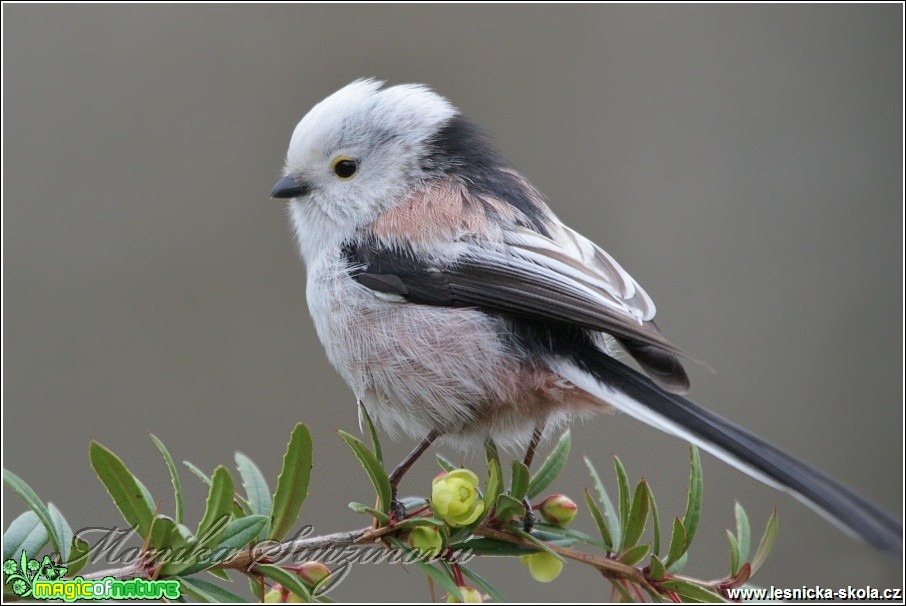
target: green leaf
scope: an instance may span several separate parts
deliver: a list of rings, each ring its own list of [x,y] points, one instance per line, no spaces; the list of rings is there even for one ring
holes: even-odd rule
[[[3,536],[3,561],[14,558],[18,558],[23,550],[32,557],[36,557],[49,541],[49,534],[40,519],[34,511],[28,510],[19,515],[11,524]]]
[[[615,472],[618,482],[618,495],[621,535],[625,533],[629,517],[631,505],[631,497],[627,473],[622,463],[618,457],[613,455]]]
[[[690,464],[691,468],[686,511],[683,518],[683,524],[686,534],[686,550],[691,546],[699,521],[701,511],[703,490],[701,462],[698,449],[694,445],[690,445]]]
[[[177,523],[183,523],[184,507],[181,484],[176,466],[172,457],[162,441],[153,434],[149,434],[152,440],[161,453],[169,472],[174,492],[175,508],[175,514],[174,518]]]
[[[446,530],[446,524],[442,521],[432,517],[416,517],[401,521],[395,524],[394,528],[399,529],[415,528],[421,526],[431,526],[439,529]]]
[[[451,594],[459,596],[458,587],[449,570],[445,568],[439,569],[416,557],[411,562],[423,571],[446,591]],[[393,537],[388,537],[388,541],[398,550],[407,555],[413,551],[401,541]]]
[[[750,553],[751,532],[748,517],[743,507],[736,501],[734,508],[736,523],[736,537],[739,548],[739,557],[740,565],[748,561]]]
[[[632,603],[635,601],[626,588],[622,585],[621,580],[610,580],[610,581],[615,591],[620,594],[623,602]]]
[[[493,441],[489,440],[485,443],[488,469],[488,479],[485,497],[486,510],[495,505],[497,498],[503,491],[503,474],[498,451],[496,446]]]
[[[497,520],[503,523],[507,523],[515,517],[523,517],[525,514],[525,508],[521,500],[518,500],[511,496],[506,494],[500,494],[497,499],[495,506],[495,516]]]
[[[565,562],[564,558],[554,551],[550,546],[533,534],[526,532],[521,528],[511,525],[508,530],[513,534],[515,534],[530,542],[541,550],[555,557],[562,562]]]
[[[646,524],[650,507],[649,507],[647,483],[642,479],[638,485],[634,494],[621,547],[621,551],[626,551],[637,545],[645,529]]]
[[[207,569],[228,559],[236,552],[258,537],[262,529],[266,527],[268,520],[267,516],[251,515],[242,518],[231,520],[220,533],[219,543],[200,558],[197,563],[182,567],[178,572],[185,575],[192,574]],[[164,573],[173,574],[169,569],[165,568]]]
[[[518,556],[536,552],[538,549],[530,548],[504,541],[482,537],[472,538],[456,543],[450,545],[450,548],[456,551],[470,552],[476,555],[491,556]]]
[[[281,540],[296,522],[302,505],[307,496],[312,465],[312,440],[308,428],[300,422],[294,427],[284,455],[274,497],[268,533],[270,539]]]
[[[710,603],[721,603],[725,601],[721,596],[700,586],[686,580],[676,578],[660,582],[659,586],[663,589],[675,592],[681,597],[686,598],[691,601]]]
[[[310,591],[299,579],[296,575],[285,570],[277,566],[268,564],[256,564],[255,571],[274,581],[278,582],[285,588],[307,603],[312,601],[312,596]]]
[[[571,438],[570,431],[566,430],[561,436],[551,453],[544,462],[537,472],[531,479],[527,495],[530,498],[534,498],[549,486],[556,478],[560,473],[567,462],[571,447]]]
[[[205,572],[216,578],[229,582],[233,582],[226,570],[218,568],[209,568],[205,570]]]
[[[730,575],[731,577],[735,576],[738,571],[740,564],[740,549],[737,538],[731,531],[727,530],[726,532],[729,546],[730,560]]]
[[[136,528],[136,532],[142,537],[147,537],[153,518],[153,506],[147,502],[145,492],[135,477],[124,464],[122,460],[111,451],[92,439],[89,450],[91,464],[99,478],[111,496],[115,504],[129,525]]]
[[[612,536],[607,523],[604,519],[597,505],[594,501],[587,489],[584,492],[586,504],[595,522],[603,541],[606,546],[606,550],[611,552],[614,551]]]
[[[642,545],[637,545],[623,552],[619,558],[621,562],[627,565],[633,566],[642,560],[648,554],[650,547],[646,544],[640,544]]]
[[[272,499],[269,487],[263,474],[258,466],[247,456],[240,452],[236,452],[234,458],[248,501],[252,514],[270,517],[273,507]]]
[[[510,494],[516,500],[521,501],[526,497],[529,488],[530,476],[528,467],[523,463],[519,461],[513,461],[512,466],[512,478]]]
[[[91,550],[91,546],[87,541],[74,537],[71,545],[70,554],[70,559],[64,564],[67,568],[67,574],[71,577],[77,575],[84,567],[88,563]]]
[[[4,483],[12,490],[23,499],[25,503],[38,517],[44,526],[48,533],[49,538],[55,550],[60,553],[60,537],[56,536],[54,525],[47,508],[31,487],[23,480],[13,473],[4,468],[3,473]]]
[[[649,569],[649,577],[657,582],[666,578],[666,568],[664,564],[656,554],[652,554]]]
[[[679,517],[675,517],[674,519],[671,537],[671,541],[669,546],[667,558],[664,563],[668,568],[682,556],[686,551],[686,536],[685,529],[682,522]]]
[[[606,550],[610,548],[603,543],[601,539],[593,537],[585,533],[569,528],[547,523],[542,521],[536,521],[534,527],[535,531],[540,531],[560,537],[568,538],[572,540],[590,545]]]
[[[753,576],[763,564],[769,554],[775,540],[779,523],[776,508],[772,513],[769,519],[764,533],[754,556],[751,562],[751,573]]]
[[[174,536],[181,542],[181,537],[176,529],[176,524],[174,520],[167,516],[159,514],[155,516],[152,522],[149,534],[150,538],[149,542],[151,547],[156,550],[162,550],[170,546],[173,540]]]
[[[265,516],[261,515],[251,515],[242,518],[231,520],[222,531],[219,542],[213,551],[218,552],[226,552],[230,550],[238,550],[250,543],[260,534],[261,529],[267,525],[269,519]]]
[[[371,515],[380,522],[384,524],[390,524],[390,517],[386,514],[374,508],[359,502],[350,502],[348,505],[350,509],[358,513],[363,513]]]
[[[248,599],[238,595],[216,584],[194,577],[179,577],[180,587],[183,592],[193,598],[193,601],[207,603],[247,603]]]
[[[458,468],[453,463],[443,456],[439,454],[436,454],[436,459],[440,468],[444,471],[448,473]]]
[[[372,420],[368,412],[363,403],[360,401],[358,402],[360,421],[364,420],[369,435],[372,443],[373,452],[379,463],[383,466],[383,458],[381,446]]]
[[[48,503],[48,510],[52,521],[54,525],[54,534],[58,537],[59,542],[63,549],[59,554],[61,563],[69,560],[71,547],[73,538],[73,531],[60,510],[52,503]]]
[[[507,601],[501,592],[493,585],[485,579],[473,571],[469,569],[464,565],[460,565],[460,569],[464,576],[470,579],[480,591],[488,596],[493,602],[506,603]]]
[[[672,564],[668,568],[668,572],[675,574],[680,573],[684,569],[686,565],[688,560],[689,553],[690,552],[686,551]]]
[[[584,460],[591,476],[599,500],[604,508],[604,512],[613,542],[612,544],[616,546],[620,544],[621,534],[620,519],[612,502],[592,462],[586,456]]]
[[[392,490],[389,478],[385,469],[372,452],[356,437],[343,431],[339,431],[340,436],[350,446],[372,482],[378,497],[379,503],[378,509],[383,513],[389,514],[392,498]]]
[[[232,479],[227,469],[219,465],[212,474],[212,481],[206,501],[205,511],[195,536],[201,541],[200,545],[205,547],[215,544],[223,532],[230,514],[233,500],[234,488]]]
[[[661,542],[659,517],[657,505],[651,487],[646,482],[646,486],[652,519],[653,532],[652,553],[658,556],[660,555]]]

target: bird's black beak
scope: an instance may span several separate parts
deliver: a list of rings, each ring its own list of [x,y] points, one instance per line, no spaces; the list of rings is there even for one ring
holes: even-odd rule
[[[282,198],[282,199],[299,197],[307,195],[311,189],[307,184],[299,184],[290,174],[279,180],[273,188],[271,194],[271,198]]]

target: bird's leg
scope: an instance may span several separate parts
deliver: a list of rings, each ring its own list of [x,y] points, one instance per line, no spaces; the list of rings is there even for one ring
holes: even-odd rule
[[[543,427],[539,425],[535,427],[524,458],[523,462],[527,468],[530,468],[534,458],[536,450],[542,437]],[[526,512],[523,521],[523,528],[525,532],[530,532],[535,524],[535,516],[532,509],[532,506],[527,496],[523,500],[523,504]]]
[[[411,467],[441,434],[437,430],[432,430],[427,437],[422,440],[417,447],[410,452],[397,466],[389,476],[392,494],[391,511],[396,522],[402,521],[405,515],[405,509],[397,498],[397,487],[402,478]]]

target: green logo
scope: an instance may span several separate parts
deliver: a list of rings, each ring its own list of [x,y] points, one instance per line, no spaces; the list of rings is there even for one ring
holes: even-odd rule
[[[87,580],[81,577],[62,579],[68,568],[55,564],[47,555],[40,561],[28,557],[24,549],[19,560],[9,559],[3,562],[4,585],[9,586],[13,594],[21,598],[30,598],[40,600],[62,600],[68,602],[79,600],[174,600],[179,598],[181,594],[179,580],[147,580],[139,578],[123,580],[107,577],[97,580]]]

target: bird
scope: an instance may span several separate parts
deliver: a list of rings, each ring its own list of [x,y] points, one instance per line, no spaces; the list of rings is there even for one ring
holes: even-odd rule
[[[606,251],[559,220],[539,190],[511,165],[486,132],[428,86],[357,79],[319,102],[298,122],[291,136],[281,177],[271,191],[271,198],[287,200],[287,212],[306,271],[306,300],[316,331],[330,361],[377,424],[392,436],[406,435],[421,442],[390,474],[394,500],[401,477],[438,437],[466,451],[492,440],[506,448],[526,448],[524,463],[530,466],[540,439],[573,420],[614,409],[689,442],[770,486],[786,491],[850,533],[893,557],[902,557],[902,523],[864,497],[739,426],[683,397],[691,385],[683,364],[691,358],[663,335],[655,321],[656,305],[635,279]]]

